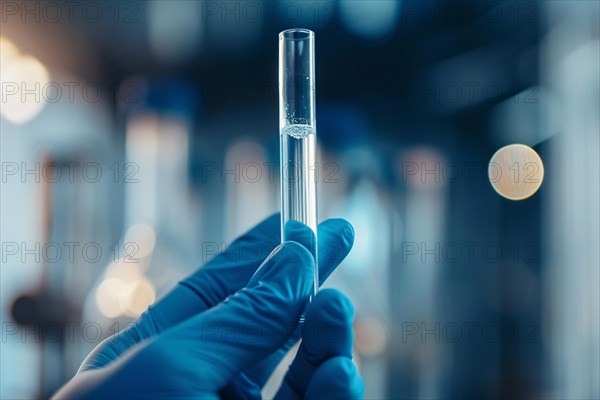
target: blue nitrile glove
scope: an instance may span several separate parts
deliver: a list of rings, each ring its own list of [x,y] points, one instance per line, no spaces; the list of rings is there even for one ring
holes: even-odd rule
[[[362,381],[351,361],[352,330],[351,325],[353,311],[350,301],[338,292],[326,290],[318,294],[306,310],[306,300],[312,288],[314,259],[308,250],[312,237],[309,229],[298,222],[286,225],[286,237],[293,240],[278,246],[279,232],[279,214],[269,218],[235,241],[227,250],[182,282],[163,299],[151,307],[129,328],[102,343],[87,357],[75,378],[56,394],[55,398],[258,398],[262,387],[281,358],[299,338],[297,326],[300,315],[305,311],[306,320],[302,330],[304,341],[278,396],[284,398],[315,398],[324,397],[361,398],[363,388]],[[353,228],[345,220],[333,219],[319,224],[319,273],[321,283],[339,265],[351,248],[354,236]],[[329,332],[327,340],[314,333]]]

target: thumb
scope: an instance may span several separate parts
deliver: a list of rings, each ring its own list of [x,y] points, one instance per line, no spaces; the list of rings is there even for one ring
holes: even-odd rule
[[[295,242],[285,242],[275,249],[250,280],[247,286],[208,311],[190,319],[165,334],[164,340],[174,340],[177,348],[181,349],[191,356],[196,370],[201,372],[204,390],[216,392],[224,386],[241,370],[257,362],[284,344],[295,328],[303,311],[313,284],[314,268],[314,258],[305,247]]]

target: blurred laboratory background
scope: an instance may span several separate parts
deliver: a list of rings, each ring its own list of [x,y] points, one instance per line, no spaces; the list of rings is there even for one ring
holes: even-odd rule
[[[319,220],[340,216],[352,222],[356,231],[355,249],[326,284],[348,293],[355,305],[355,360],[366,383],[366,399],[521,398],[591,399],[600,397],[599,196],[599,3],[595,1],[255,1],[3,1],[1,19],[1,226],[0,315],[2,322],[0,393],[2,399],[46,398],[74,374],[87,353],[100,341],[130,323],[154,301],[258,221],[280,209],[277,72],[278,32],[302,26],[315,31],[319,192]],[[519,200],[510,199],[510,184],[494,186],[497,171],[535,187]],[[524,163],[509,155],[491,166],[490,161],[499,148],[520,143],[524,158],[538,154],[542,162]],[[264,392],[267,398],[284,370],[282,366]]]

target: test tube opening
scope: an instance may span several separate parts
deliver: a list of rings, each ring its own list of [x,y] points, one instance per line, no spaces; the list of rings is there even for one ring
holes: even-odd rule
[[[314,33],[310,30],[302,28],[296,28],[290,29],[280,32],[280,38],[287,40],[306,40],[314,37]]]

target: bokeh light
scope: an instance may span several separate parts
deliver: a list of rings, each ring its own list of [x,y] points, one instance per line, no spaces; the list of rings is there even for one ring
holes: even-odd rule
[[[114,318],[122,316],[137,317],[143,312],[153,303],[156,298],[155,288],[151,281],[142,274],[140,263],[136,263],[128,262],[124,259],[113,263],[108,267],[104,278],[96,289],[96,301],[98,308],[102,314],[109,318]]]
[[[156,296],[153,284],[147,279],[147,278],[143,277],[138,280],[131,283],[125,287],[123,292],[119,298],[120,304],[125,315],[132,317],[137,317],[149,307],[154,301]]]
[[[129,253],[129,255],[135,259],[145,258],[153,252],[156,241],[156,236],[154,230],[151,226],[144,224],[135,224],[128,229],[125,235],[124,246]]]
[[[0,37],[0,65],[3,66],[6,64],[8,64],[19,56],[19,52],[17,48],[11,41],[4,37]]]
[[[379,39],[391,33],[395,27],[400,9],[400,1],[375,0],[367,2],[363,2],[352,0],[341,0],[339,4],[340,17],[345,26],[356,35],[370,39]]]
[[[7,38],[0,38],[0,53],[2,73],[0,79],[2,90],[2,107],[0,111],[0,115],[7,120],[18,125],[26,123],[35,117],[45,105],[45,94],[50,78],[47,69],[39,60],[32,56],[20,54],[17,48]]]
[[[109,278],[100,283],[96,290],[96,299],[98,307],[102,313],[107,317],[112,318],[119,317],[122,313],[122,308],[119,299],[121,294],[125,286],[122,280],[119,279]]]
[[[537,152],[528,146],[521,144],[512,144],[499,149],[493,156],[488,167],[488,175],[491,183],[497,193],[506,198],[512,200],[523,200],[533,195],[541,186],[544,176],[544,167],[541,159]]]

